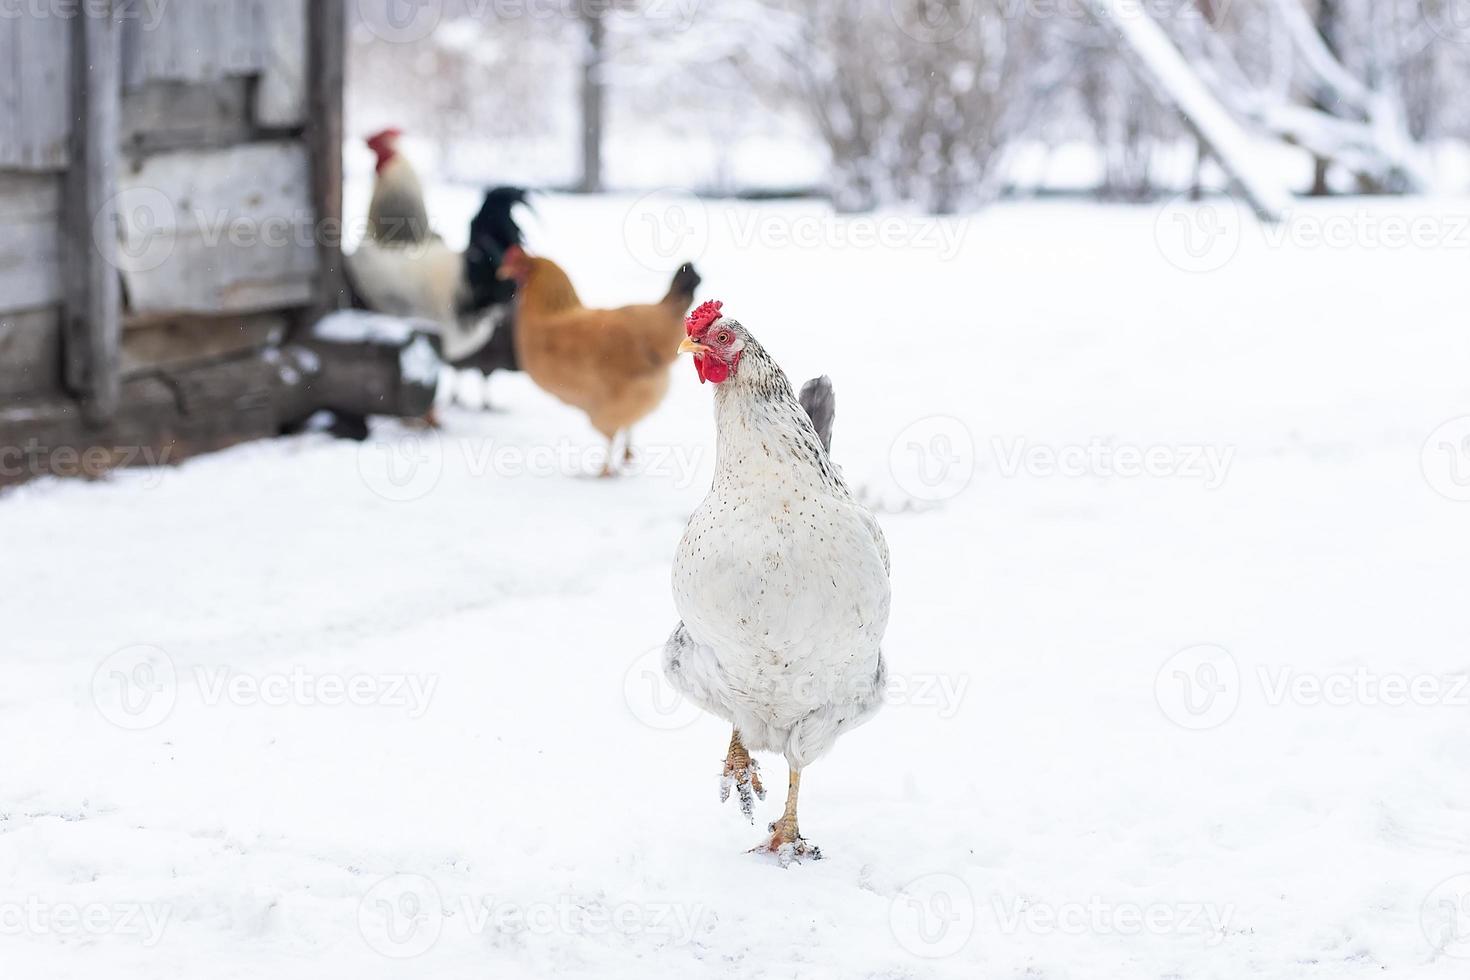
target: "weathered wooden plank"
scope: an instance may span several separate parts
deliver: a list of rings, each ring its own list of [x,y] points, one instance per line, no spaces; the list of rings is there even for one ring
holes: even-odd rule
[[[64,289],[62,334],[64,383],[81,401],[84,416],[94,425],[107,420],[116,409],[119,391],[120,290],[114,213],[120,109],[120,21],[114,16],[79,16],[69,22],[72,33],[70,83],[77,120],[71,131],[70,162],[63,204]]]
[[[307,0],[277,0],[263,24],[264,65],[257,88],[255,114],[257,123],[263,128],[293,128],[302,125],[307,118],[308,30]]]
[[[60,170],[68,165],[68,135],[73,114],[69,84],[71,54],[70,39],[70,19],[52,16],[39,16],[22,12],[22,16],[0,16],[0,167],[31,170]]]
[[[130,19],[125,26],[123,83],[129,91],[155,80],[195,82],[260,73],[267,63],[269,46],[263,30],[272,8],[271,0],[190,0],[186,3],[169,3],[159,21],[150,28],[141,18]]]
[[[247,351],[265,348],[283,341],[291,325],[290,317],[277,314],[260,314],[228,318],[224,323],[215,318],[195,317],[174,319],[132,327],[125,325],[122,339],[121,370],[124,379],[140,373],[166,368],[172,369],[240,354]]]
[[[312,162],[313,206],[323,233],[317,249],[319,275],[315,298],[319,314],[349,306],[350,300],[342,252],[341,233],[343,226],[343,164],[345,65],[347,30],[345,0],[315,0],[310,7],[308,38],[310,55],[308,76],[309,120],[306,135]]]
[[[28,310],[57,304],[62,296],[62,250],[59,221],[62,178],[53,174],[0,172],[0,311]]]
[[[0,166],[20,166],[20,149],[19,128],[21,124],[22,112],[19,77],[20,59],[18,55],[19,29],[15,21],[0,22]]]
[[[59,392],[61,382],[60,309],[56,307],[0,315],[0,404],[24,395]]]
[[[302,342],[175,369],[166,369],[124,383],[120,411],[102,427],[87,423],[70,399],[50,397],[0,402],[0,487],[45,475],[97,477],[116,466],[169,465],[191,456],[252,439],[279,435],[323,408],[348,416],[391,415],[420,418],[433,406],[438,372],[425,370],[420,354],[432,350],[432,336],[409,328],[394,338],[333,340],[311,335]]]
[[[36,219],[54,220],[59,213],[62,181],[60,175],[0,170],[0,222]]]
[[[212,314],[256,311],[304,306],[315,299],[318,270],[315,215],[310,198],[310,167],[305,146],[285,141],[244,145],[222,150],[162,154],[147,159],[138,170],[121,176],[122,247],[120,260],[132,315]]]
[[[248,141],[254,133],[251,100],[251,79],[235,77],[203,82],[150,81],[125,92],[122,101],[122,146],[134,157],[184,148],[224,147]]]

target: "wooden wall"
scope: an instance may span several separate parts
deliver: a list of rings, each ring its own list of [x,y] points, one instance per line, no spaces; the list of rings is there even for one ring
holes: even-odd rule
[[[0,184],[0,392],[34,393],[58,389],[61,381],[60,333],[62,288],[61,215],[62,176],[69,162],[69,122],[73,114],[69,81],[71,36],[68,23],[60,18],[0,18]]]
[[[0,16],[0,128],[0,169],[27,171],[58,171],[67,167],[71,112],[69,73],[70,64],[71,22],[57,16]]]
[[[114,214],[98,214],[92,234],[118,237],[116,259],[123,292],[123,345],[133,333],[166,327],[178,345],[190,329],[226,331],[231,318],[284,315],[314,301],[318,274],[312,160],[307,139],[309,86],[308,0],[182,0],[165,5],[157,25],[146,20],[145,4],[117,3],[117,149]],[[81,18],[30,14],[0,18],[0,406],[14,396],[59,391],[68,378],[64,349],[73,335],[67,273],[78,216],[65,214],[77,171],[69,171],[79,135],[71,127],[82,111],[87,74],[77,72]],[[122,362],[133,370],[147,368],[147,359],[124,354]],[[200,347],[216,351],[219,337],[206,337]],[[255,344],[259,331],[239,331]],[[153,351],[157,337],[138,346]]]

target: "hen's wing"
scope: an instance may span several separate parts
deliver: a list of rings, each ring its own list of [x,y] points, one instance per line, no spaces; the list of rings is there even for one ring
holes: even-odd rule
[[[800,404],[810,419],[825,449],[830,453],[835,415],[835,392],[830,377],[824,375],[809,381],[802,387],[799,397]]]

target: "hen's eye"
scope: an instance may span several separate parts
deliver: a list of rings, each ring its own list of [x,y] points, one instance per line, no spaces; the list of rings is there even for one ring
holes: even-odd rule
[[[723,345],[728,344],[731,339],[731,335],[725,332],[721,332],[717,337],[717,342]]]

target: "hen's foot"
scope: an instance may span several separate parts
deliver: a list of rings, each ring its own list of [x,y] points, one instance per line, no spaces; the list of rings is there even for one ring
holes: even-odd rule
[[[749,755],[736,732],[732,737],[721,780],[720,799],[722,803],[728,800],[732,787],[736,789],[741,813],[753,823],[754,798],[765,799],[766,793],[759,776],[759,763]]]
[[[618,456],[615,450],[615,442],[610,441],[602,470],[598,477],[605,479],[611,478],[621,475],[616,463]]]
[[[799,863],[802,859],[821,860],[823,856],[820,848],[801,837],[794,822],[783,820],[770,824],[771,837],[748,853],[759,854],[773,855],[784,868],[794,862]]]

